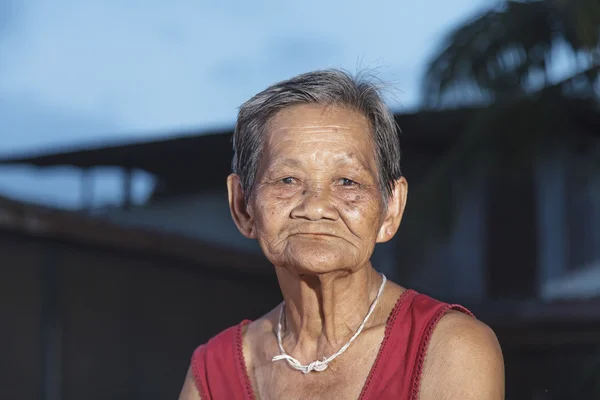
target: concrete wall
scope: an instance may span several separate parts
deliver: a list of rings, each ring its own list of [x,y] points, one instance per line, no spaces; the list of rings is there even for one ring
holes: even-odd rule
[[[486,229],[485,222],[485,191],[483,179],[478,179],[471,190],[466,193],[458,214],[456,228],[450,236],[431,245],[422,265],[416,269],[416,273],[409,280],[410,285],[428,294],[450,301],[466,300],[471,301],[480,301],[485,299],[486,293],[485,270]]]
[[[40,247],[36,251],[32,251],[32,246],[26,242],[19,240],[8,240],[0,236],[0,347],[2,351],[0,358],[0,399],[41,399],[42,377],[42,342],[40,333],[42,321],[41,279],[41,270],[44,259]]]
[[[274,276],[244,275],[181,262],[175,259],[149,257],[142,254],[47,241],[0,231],[0,305],[2,356],[0,360],[0,399],[124,399],[154,399],[177,398],[194,348],[221,330],[246,318],[253,319],[268,311],[280,301],[280,293]]]
[[[558,298],[561,291],[565,298],[577,298],[579,291],[582,298],[600,296],[600,292],[592,293],[585,288],[595,285],[585,280],[593,279],[589,269],[600,262],[600,173],[588,171],[590,167],[579,169],[585,161],[564,149],[543,155],[537,163],[536,176],[538,236],[540,259],[538,282],[541,297],[547,300]],[[561,285],[566,279],[570,282],[571,290],[564,291],[567,285]],[[583,285],[575,284],[579,280]],[[595,286],[599,286],[600,282],[596,282]],[[562,290],[552,290],[558,287]]]
[[[260,252],[260,248],[256,242],[242,236],[237,229],[231,217],[227,197],[227,192],[223,190],[179,197],[157,201],[141,206],[135,207],[129,210],[115,209],[106,210],[100,214],[111,221],[128,226],[148,227],[168,232],[182,234],[208,242],[227,246],[244,251]]]

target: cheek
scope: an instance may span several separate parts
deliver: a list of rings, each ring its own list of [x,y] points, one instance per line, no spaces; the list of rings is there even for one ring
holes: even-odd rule
[[[344,200],[343,202],[344,214],[349,218],[354,221],[360,221],[363,213],[364,205],[353,201],[348,201]]]
[[[382,215],[383,204],[381,203],[379,193],[366,193],[361,193],[346,194],[341,200],[344,213],[349,225],[364,232],[372,230],[378,229],[382,219]]]
[[[294,197],[298,192],[302,190],[301,185],[272,185],[264,190],[263,195],[265,197],[279,201],[283,201],[288,200]]]
[[[283,222],[287,219],[291,211],[292,206],[292,202],[289,197],[273,196],[270,193],[257,193],[257,194],[254,204],[254,218],[258,228],[269,232],[278,230]]]

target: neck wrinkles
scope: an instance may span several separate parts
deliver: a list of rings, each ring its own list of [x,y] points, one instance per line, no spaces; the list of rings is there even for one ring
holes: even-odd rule
[[[282,336],[285,349],[290,354],[301,360],[310,361],[327,357],[339,350],[357,330],[368,312],[381,283],[381,277],[369,264],[360,270],[349,275],[345,272],[334,272],[313,277],[300,278],[291,274],[287,270],[278,268],[277,274],[285,302],[285,322]],[[367,328],[372,325],[372,321],[368,321]]]

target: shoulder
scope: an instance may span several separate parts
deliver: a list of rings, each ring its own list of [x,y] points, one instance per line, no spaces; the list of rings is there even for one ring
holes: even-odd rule
[[[183,391],[189,397],[181,397],[192,399],[194,394],[198,391],[199,397],[207,398],[208,376],[212,374],[229,374],[236,371],[236,361],[239,357],[239,351],[237,343],[241,343],[240,338],[238,336],[248,322],[246,320],[238,324],[227,328],[214,336],[205,343],[197,347],[193,352]]]
[[[424,362],[423,373],[420,391],[420,398],[424,400],[431,399],[451,399],[460,398],[465,400],[486,398],[491,400],[504,398],[504,365],[502,352],[495,333],[488,326],[474,318],[461,312],[450,310],[442,317],[433,331]]]
[[[238,346],[241,342],[242,336],[250,321],[245,320],[237,324],[229,327],[219,332],[207,341],[196,348],[192,355],[192,366],[194,371],[203,369],[210,365],[221,367],[228,365],[226,361],[230,361],[238,350]]]
[[[233,346],[238,336],[245,328],[251,321],[245,320],[237,324],[229,327],[221,331],[208,340],[205,344],[203,344],[195,350],[199,351],[204,348],[206,351],[217,350],[222,350],[227,349]]]
[[[242,345],[243,353],[247,369],[252,370],[257,363],[261,363],[262,360],[256,360],[255,355],[265,353],[264,349],[269,341],[267,338],[274,338],[278,321],[280,305],[261,317],[248,323],[242,331]]]
[[[190,367],[186,375],[185,381],[179,396],[179,400],[203,400],[199,392],[195,382],[191,367]]]

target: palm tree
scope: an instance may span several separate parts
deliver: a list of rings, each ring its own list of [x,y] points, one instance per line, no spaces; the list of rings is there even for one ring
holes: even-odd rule
[[[424,78],[424,109],[434,109],[470,106],[477,110],[466,131],[461,133],[451,151],[444,157],[416,190],[412,207],[407,219],[412,225],[407,231],[421,239],[423,234],[440,236],[450,232],[455,224],[458,201],[447,194],[461,194],[474,172],[483,166],[488,172],[502,170],[503,174],[514,172],[516,177],[547,150],[557,146],[571,148],[589,161],[587,172],[597,173],[600,159],[600,129],[597,118],[588,118],[600,112],[600,0],[507,0],[499,2],[491,9],[460,26],[448,35],[442,46],[430,62]],[[588,370],[591,379],[581,384],[579,390],[594,391],[599,399],[597,379],[600,374],[600,365],[596,358]],[[570,74],[560,76],[555,72],[562,62],[568,61]],[[430,227],[425,233],[421,225]]]
[[[425,79],[425,104],[432,105],[459,100],[495,100],[533,92],[548,85],[554,60],[558,51],[570,52],[576,68],[590,72],[584,74],[589,84],[599,76],[596,68],[600,63],[600,2],[593,0],[534,0],[520,1],[511,0],[498,2],[497,6],[458,28],[447,37],[440,52],[431,60]]]
[[[417,189],[413,198],[419,198],[406,221],[412,226],[406,231],[426,234],[415,225],[434,227],[436,236],[448,234],[454,225],[457,200],[440,202],[440,198],[448,199],[448,193],[460,194],[473,172],[483,165],[492,170],[501,166],[504,170],[521,171],[524,165],[529,165],[534,157],[553,145],[564,146],[564,142],[586,152],[586,157],[595,165],[600,159],[600,128],[596,122],[585,118],[599,110],[600,68],[600,0],[509,0],[498,2],[496,6],[462,25],[448,35],[440,49],[430,62],[424,78],[424,109],[434,109],[470,106],[477,109],[476,116],[451,150]],[[562,58],[568,60],[572,74],[557,78],[555,72]],[[574,128],[573,116],[579,116],[577,129]],[[551,112],[558,109],[570,112]],[[450,179],[458,175],[464,179]],[[431,237],[431,230],[425,233]]]

